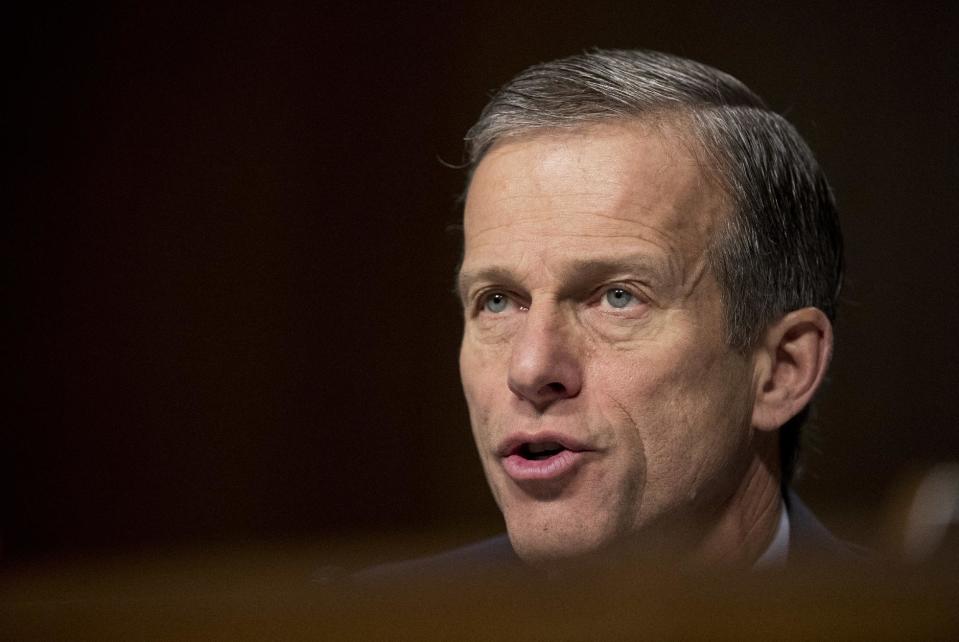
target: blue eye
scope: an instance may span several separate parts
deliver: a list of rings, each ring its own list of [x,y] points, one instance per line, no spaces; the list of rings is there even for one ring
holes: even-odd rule
[[[621,309],[626,307],[634,298],[629,292],[621,288],[611,288],[606,292],[605,297],[610,306]]]
[[[507,296],[501,293],[494,293],[488,296],[487,295],[484,305],[486,310],[493,313],[500,313],[506,309],[508,302]]]

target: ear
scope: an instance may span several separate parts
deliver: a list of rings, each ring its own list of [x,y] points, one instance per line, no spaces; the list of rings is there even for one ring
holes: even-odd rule
[[[769,327],[754,354],[755,397],[753,410],[752,425],[759,430],[776,430],[809,404],[823,380],[832,355],[833,339],[832,325],[824,313],[817,308],[808,307],[790,312]]]

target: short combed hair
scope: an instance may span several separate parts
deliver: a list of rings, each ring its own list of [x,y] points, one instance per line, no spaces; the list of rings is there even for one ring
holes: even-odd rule
[[[665,118],[686,126],[697,142],[704,163],[730,198],[733,210],[707,252],[709,266],[721,287],[729,346],[744,353],[756,344],[768,325],[790,311],[813,305],[834,321],[843,275],[843,248],[838,216],[832,192],[814,156],[794,127],[736,78],[702,63],[663,53],[639,50],[595,50],[531,67],[512,79],[494,95],[466,136],[470,168],[474,171],[490,147],[500,141],[547,131],[610,121]],[[798,456],[800,429],[808,414],[808,407],[780,428],[781,475],[784,489],[789,482]]]

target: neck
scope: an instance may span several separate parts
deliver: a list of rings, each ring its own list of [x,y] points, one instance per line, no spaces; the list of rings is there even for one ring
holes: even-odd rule
[[[783,507],[779,478],[777,433],[773,432],[757,433],[753,455],[739,484],[727,501],[721,506],[718,517],[693,552],[692,561],[711,566],[739,567],[746,568],[752,565],[768,547],[775,534]]]

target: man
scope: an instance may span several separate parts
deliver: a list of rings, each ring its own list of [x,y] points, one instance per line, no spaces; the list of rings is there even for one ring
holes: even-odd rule
[[[596,51],[528,68],[495,95],[468,136],[471,172],[464,212],[464,255],[457,282],[466,318],[459,362],[475,440],[491,490],[505,518],[508,536],[405,568],[433,569],[517,556],[527,567],[553,569],[575,560],[617,559],[633,554],[668,562],[749,567],[780,564],[803,553],[837,554],[842,548],[788,491],[801,425],[831,361],[833,321],[842,278],[842,241],[833,197],[816,161],[796,131],[737,79],[705,65],[669,55],[643,51]]]

